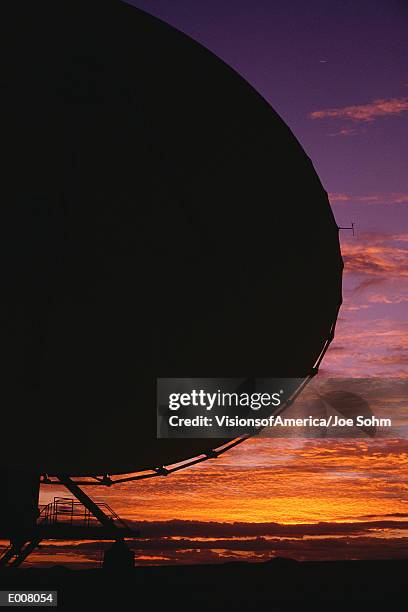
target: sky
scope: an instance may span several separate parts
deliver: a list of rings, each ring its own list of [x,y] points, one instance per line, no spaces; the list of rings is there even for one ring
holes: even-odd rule
[[[232,3],[215,0],[192,2],[185,0],[133,0],[128,2],[149,12],[189,35],[215,53],[255,87],[287,123],[310,157],[329,196],[338,225],[345,228],[355,224],[355,236],[345,229],[340,232],[343,256],[345,261],[344,302],[338,325],[336,340],[323,365],[323,369],[339,375],[354,376],[376,375],[380,376],[403,375],[407,372],[408,230],[408,172],[407,161],[408,121],[408,66],[406,46],[408,27],[408,6],[404,1],[390,0],[328,1],[236,0]]]
[[[309,0],[236,0],[232,3],[219,0],[131,0],[132,4],[170,23],[210,49],[253,85],[285,120],[311,159],[330,198],[338,226],[355,226],[355,236],[348,230],[339,231],[345,267],[342,307],[334,341],[322,364],[322,375],[407,378],[408,348],[407,304],[408,300],[408,176],[406,144],[408,140],[408,65],[406,47],[408,24],[408,4],[395,0]],[[142,564],[218,562],[239,559],[261,561],[277,555],[302,559],[400,558],[408,555],[408,512],[407,501],[408,451],[406,438],[387,439],[325,440],[251,440],[217,459],[168,477],[104,490],[88,490],[96,498],[109,503],[121,516],[142,529],[142,538],[132,544]],[[28,561],[32,564],[47,563],[63,562],[78,567],[90,567],[100,559],[101,544],[48,543]],[[64,490],[44,488],[41,502],[46,503]],[[405,397],[399,397],[397,410],[406,410]]]

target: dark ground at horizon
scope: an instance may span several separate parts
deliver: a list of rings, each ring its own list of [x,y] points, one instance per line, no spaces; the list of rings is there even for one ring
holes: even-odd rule
[[[32,590],[58,590],[59,608],[74,610],[84,606],[88,609],[96,609],[100,606],[120,610],[141,608],[145,609],[180,610],[221,610],[280,609],[269,605],[278,603],[297,604],[306,603],[314,605],[336,603],[360,605],[361,602],[382,602],[388,606],[392,603],[400,602],[404,592],[408,566],[408,560],[299,562],[279,558],[263,563],[252,563],[240,562],[218,565],[138,567],[124,574],[115,574],[100,569],[84,570],[69,570],[60,566],[47,569],[5,569],[0,572],[0,589]]]

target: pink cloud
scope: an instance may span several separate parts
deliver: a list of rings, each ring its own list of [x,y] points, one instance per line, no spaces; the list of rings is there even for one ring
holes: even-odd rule
[[[408,96],[388,99],[379,99],[363,105],[353,105],[342,107],[315,111],[309,114],[311,119],[332,118],[347,119],[356,122],[371,122],[379,117],[399,115],[408,110]]]
[[[408,262],[406,249],[398,248],[388,244],[379,245],[374,244],[368,245],[345,243],[342,249],[346,272],[374,276],[383,276],[387,278],[393,277],[398,279],[408,276]]]
[[[342,351],[328,352],[324,361],[324,369],[342,375],[365,375],[406,377],[407,371],[408,327],[403,324],[405,317],[403,311],[408,301],[408,234],[362,233],[351,239],[347,237],[342,241],[342,251],[345,267],[343,290],[344,303],[341,311],[343,315],[338,322],[334,346],[338,344],[346,348]],[[340,202],[347,199],[346,194],[340,194]]]
[[[358,130],[354,128],[345,127],[333,132],[329,133],[329,136],[354,136],[362,132],[362,130]]]
[[[386,304],[400,304],[408,301],[408,295],[394,294],[389,295],[385,294],[374,294],[369,297],[369,301],[373,303]]]
[[[356,203],[379,204],[403,204],[408,203],[408,194],[406,193],[373,194],[361,195],[355,195],[343,193],[330,193],[329,196],[330,202],[333,204],[349,202]]]

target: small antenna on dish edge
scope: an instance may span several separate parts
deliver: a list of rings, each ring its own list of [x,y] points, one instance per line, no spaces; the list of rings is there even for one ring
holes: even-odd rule
[[[350,227],[338,227],[339,230],[350,230],[352,231],[352,235],[355,236],[355,227],[353,222],[352,222]]]

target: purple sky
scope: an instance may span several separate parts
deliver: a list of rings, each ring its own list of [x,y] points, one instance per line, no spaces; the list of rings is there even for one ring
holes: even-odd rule
[[[406,143],[408,139],[408,123],[405,116],[389,117],[363,125],[354,125],[356,133],[347,137],[330,136],[352,123],[341,120],[310,120],[310,113],[317,110],[365,104],[377,99],[408,97],[407,37],[408,33],[408,5],[394,0],[360,0],[356,1],[322,0],[236,0],[232,3],[218,0],[132,0],[130,3],[155,15],[188,34],[214,52],[242,75],[266,98],[292,129],[313,161],[328,192],[345,192],[363,195],[373,192],[407,192]]]
[[[330,196],[339,226],[356,224],[357,232],[355,239],[347,232],[340,232],[346,265],[343,307],[333,350],[326,358],[324,367],[339,374],[382,375],[404,375],[408,361],[408,333],[406,311],[408,300],[408,178],[407,155],[408,129],[408,63],[407,58],[408,4],[400,0],[310,0],[235,0],[231,2],[215,0],[130,0],[130,4],[147,11],[181,30],[211,50],[250,82],[271,104],[293,131],[312,160],[323,184]]]

